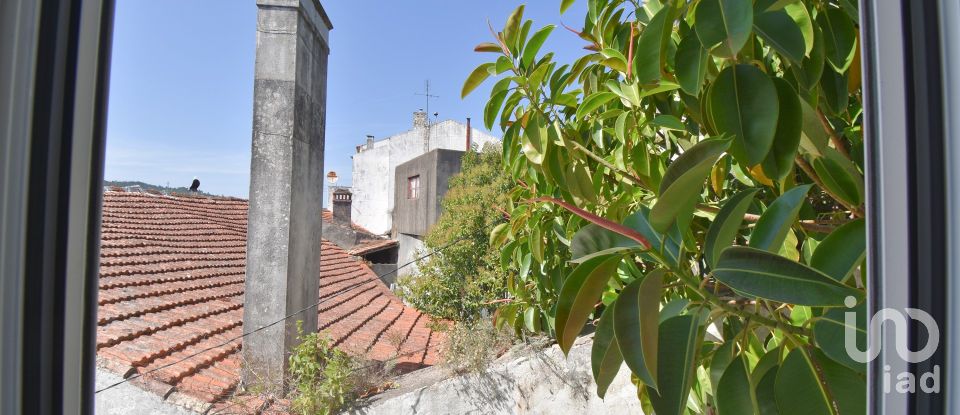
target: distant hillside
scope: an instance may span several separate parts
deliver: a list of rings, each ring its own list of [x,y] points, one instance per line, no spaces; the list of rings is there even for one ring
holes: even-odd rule
[[[189,193],[189,187],[169,187],[150,184],[138,181],[104,181],[104,186],[115,186],[124,188],[134,186],[139,186],[143,191],[152,190],[168,194],[171,193]],[[206,195],[212,195],[212,194],[201,191],[197,194]],[[203,186],[201,180],[201,189]]]

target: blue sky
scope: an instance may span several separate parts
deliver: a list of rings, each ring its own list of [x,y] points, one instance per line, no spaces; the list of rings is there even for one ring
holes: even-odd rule
[[[105,179],[110,180],[139,180],[160,185],[187,186],[195,175],[201,179],[203,190],[217,194],[248,197],[256,11],[255,0],[118,0],[112,60]],[[473,53],[475,44],[489,40],[488,18],[498,30],[519,1],[505,0],[474,1],[448,0],[338,0],[322,2],[333,23],[328,89],[325,171],[336,170],[341,177],[340,184],[350,184],[351,156],[369,133],[382,138],[411,128],[412,112],[424,107],[424,98],[414,94],[423,90],[425,80],[431,80],[432,93],[441,97],[431,101],[430,112],[440,112],[439,119],[480,119],[492,81],[463,101],[458,95],[464,79],[474,67],[495,55]],[[560,26],[559,0],[539,0],[527,6],[527,16],[534,19],[536,27],[548,24],[559,25],[543,50],[556,51],[558,60],[568,62],[581,54],[583,42]],[[563,21],[573,28],[582,25],[584,0],[563,15]]]

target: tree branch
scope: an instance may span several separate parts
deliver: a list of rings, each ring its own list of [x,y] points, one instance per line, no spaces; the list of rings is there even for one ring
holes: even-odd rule
[[[845,156],[846,158],[850,159],[850,155],[842,139],[833,128],[824,114],[817,108],[817,115],[820,122],[824,129],[828,134],[832,142],[839,152]]]

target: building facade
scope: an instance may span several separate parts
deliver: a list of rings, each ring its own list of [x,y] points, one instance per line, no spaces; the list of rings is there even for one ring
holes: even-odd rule
[[[426,112],[419,111],[414,113],[412,130],[376,141],[373,136],[368,136],[366,143],[357,147],[357,152],[353,157],[352,188],[353,193],[352,216],[354,222],[374,233],[387,234],[393,232],[393,214],[395,199],[395,171],[398,166],[433,150],[439,149],[465,151],[469,146],[479,148],[490,142],[499,142],[496,137],[469,126],[469,118],[466,124],[450,120],[430,124]]]
[[[425,247],[424,239],[429,229],[438,219],[441,213],[441,202],[449,187],[450,178],[460,172],[464,151],[436,149],[399,165],[395,170],[394,183],[393,238],[399,241],[398,264],[406,264],[413,261],[422,254]],[[398,271],[400,276],[416,273],[415,263]]]

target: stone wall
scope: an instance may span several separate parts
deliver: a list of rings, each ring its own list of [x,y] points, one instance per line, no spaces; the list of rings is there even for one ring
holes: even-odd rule
[[[499,359],[484,373],[449,377],[442,368],[436,367],[414,372],[400,379],[398,388],[373,397],[351,413],[375,415],[442,414],[642,414],[636,387],[631,383],[629,370],[624,364],[603,400],[596,396],[596,384],[592,380],[590,357],[593,336],[585,336],[576,341],[567,359],[557,346],[535,351],[525,350],[509,353]]]

